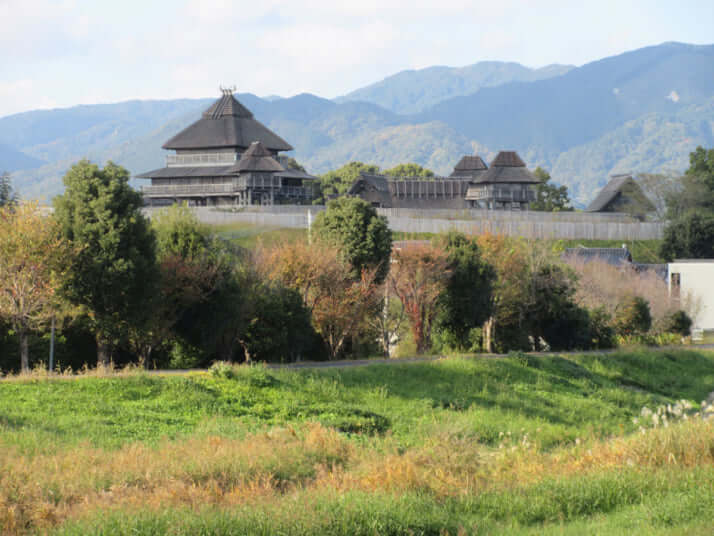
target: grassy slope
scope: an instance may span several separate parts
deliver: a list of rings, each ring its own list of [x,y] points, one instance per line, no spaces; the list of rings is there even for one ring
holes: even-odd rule
[[[713,427],[695,430],[680,451],[699,443],[705,459],[685,464],[686,456],[673,448],[682,467],[651,462],[656,457],[636,434],[624,446],[607,439],[637,431],[633,419],[644,405],[652,407],[681,398],[697,403],[714,388],[714,354],[663,351],[527,359],[446,359],[438,362],[332,370],[298,371],[242,368],[231,379],[199,374],[187,377],[134,375],[123,377],[0,382],[0,466],[7,467],[0,479],[0,505],[15,506],[29,527],[55,527],[64,519],[79,519],[64,528],[66,534],[102,533],[160,534],[169,527],[178,533],[228,534],[251,526],[251,532],[296,534],[407,533],[439,534],[438,528],[479,527],[487,533],[509,527],[526,533],[561,529],[559,522],[566,522],[566,533],[626,533],[628,528],[658,530],[673,526],[695,532],[700,524],[713,521],[711,511],[697,507],[714,496],[713,454],[706,449],[714,443]],[[482,464],[506,448],[531,445],[514,459]],[[36,518],[43,509],[52,510],[55,521]],[[82,469],[66,469],[67,459],[77,460]],[[567,458],[578,470],[558,469]],[[239,487],[250,499],[232,500]],[[224,448],[228,462],[214,459]],[[679,440],[677,434],[656,445]],[[650,515],[664,503],[658,518]],[[126,507],[136,511],[128,521]],[[191,486],[173,489],[187,480]],[[335,435],[332,428],[349,432]],[[108,503],[106,493],[116,493]]]

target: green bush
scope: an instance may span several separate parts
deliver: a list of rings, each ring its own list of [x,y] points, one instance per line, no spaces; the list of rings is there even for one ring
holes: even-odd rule
[[[617,306],[614,321],[614,326],[617,334],[621,336],[642,335],[646,333],[650,330],[652,323],[652,319],[649,304],[645,299],[639,296],[631,296],[626,298]]]
[[[692,320],[684,310],[678,310],[666,316],[664,321],[663,332],[678,334],[682,336],[687,336],[691,334]]]

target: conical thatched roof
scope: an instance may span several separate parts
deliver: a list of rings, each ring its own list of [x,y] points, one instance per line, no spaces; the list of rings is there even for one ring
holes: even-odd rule
[[[476,155],[464,155],[456,165],[449,178],[458,178],[462,177],[467,178],[477,178],[487,171],[488,167],[480,156]]]
[[[236,99],[230,91],[224,91],[223,96],[204,112],[201,119],[189,126],[166,142],[162,148],[177,150],[233,148],[244,151],[253,141],[261,141],[268,150],[275,152],[293,150],[292,146],[253,117],[252,113]]]
[[[476,179],[475,183],[514,183],[537,184],[542,182],[530,172],[523,161],[515,151],[501,151],[492,162],[490,167],[486,173]]]
[[[269,172],[284,171],[283,167],[278,161],[273,158],[271,154],[260,141],[254,141],[250,146],[243,154],[239,162],[231,169],[239,172],[248,171],[256,171]]]

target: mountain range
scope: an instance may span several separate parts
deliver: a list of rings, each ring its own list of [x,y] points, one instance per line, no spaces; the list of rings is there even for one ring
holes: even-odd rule
[[[623,172],[680,172],[688,166],[688,154],[698,145],[714,147],[714,45],[663,43],[579,66],[555,65],[533,70],[515,63],[483,62],[462,68],[438,67],[402,72],[333,100],[303,94],[288,98],[235,95],[258,119],[296,147],[293,156],[313,173],[322,173],[355,159],[388,167],[411,160],[446,175],[462,155],[477,152],[488,162],[500,149],[517,150],[532,169],[539,165],[550,171],[555,182],[567,185],[576,204],[581,206],[593,198],[611,174]],[[72,163],[84,157],[102,163],[110,159],[128,168],[134,174],[164,165],[163,142],[196,119],[215,98],[127,102],[25,112],[0,118],[0,170],[12,171],[14,184],[24,197],[49,197],[62,191],[61,178]]]

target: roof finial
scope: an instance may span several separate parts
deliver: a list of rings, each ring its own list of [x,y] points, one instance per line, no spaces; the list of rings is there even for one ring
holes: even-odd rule
[[[223,95],[231,95],[236,91],[236,87],[235,85],[226,87],[221,86],[220,84],[219,88]]]

